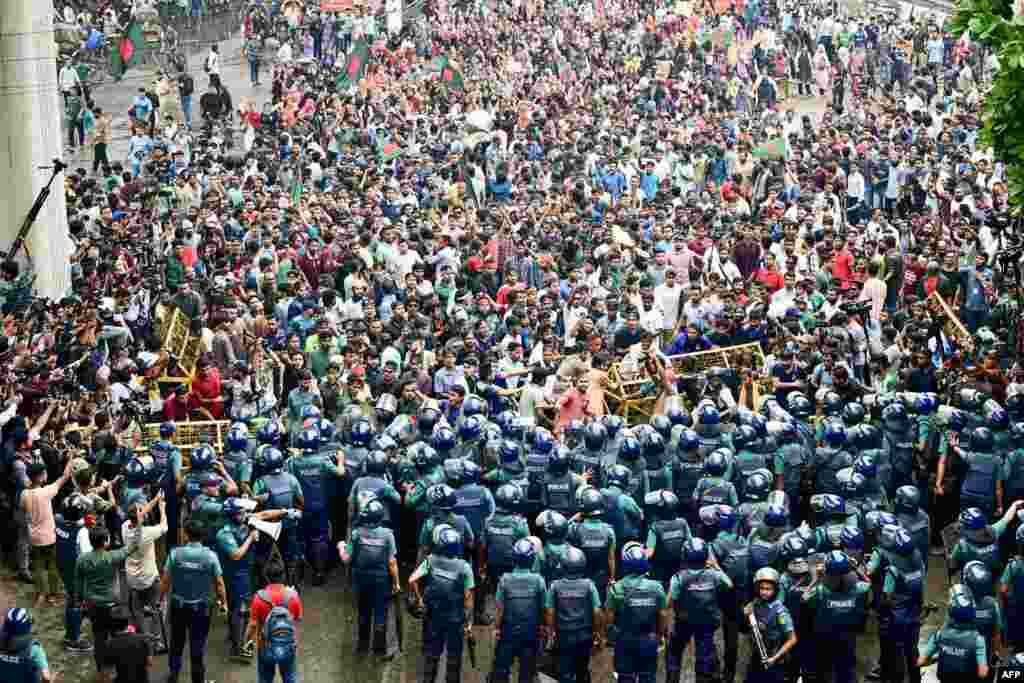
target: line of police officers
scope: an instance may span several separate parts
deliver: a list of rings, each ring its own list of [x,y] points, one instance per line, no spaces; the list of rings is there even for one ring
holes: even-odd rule
[[[396,556],[417,547],[411,587],[424,616],[424,680],[434,680],[442,652],[448,651],[449,680],[459,679],[467,616],[488,623],[487,598],[496,600],[494,680],[504,681],[517,657],[524,676],[536,667],[539,643],[555,639],[561,680],[586,679],[591,648],[614,641],[616,671],[627,679],[652,680],[660,638],[669,638],[666,659],[669,680],[679,680],[681,653],[691,638],[696,644],[696,671],[703,680],[735,680],[739,633],[749,631],[752,615],[767,650],[747,667],[754,680],[811,680],[830,668],[839,680],[852,680],[856,640],[871,604],[879,614],[882,657],[874,676],[893,681],[919,677],[919,664],[933,652],[916,653],[931,531],[926,505],[960,507],[961,536],[950,554],[950,573],[960,582],[951,598],[951,622],[934,641],[942,672],[967,668],[943,661],[964,648],[942,645],[966,622],[966,599],[974,606],[986,667],[1004,640],[1017,652],[1024,644],[1018,614],[1024,602],[1024,562],[1019,557],[1016,504],[991,525],[990,518],[1024,490],[1024,400],[1008,401],[1007,410],[969,396],[947,411],[929,394],[895,396],[877,403],[874,423],[863,405],[824,395],[813,421],[814,402],[795,392],[785,408],[769,400],[759,414],[739,409],[734,429],[726,428],[715,406],[702,402],[692,414],[677,408],[629,430],[616,416],[569,425],[563,442],[503,411],[488,419],[486,401],[470,396],[456,415],[425,408],[412,424],[399,418],[382,431],[368,418],[347,415],[339,431],[308,405],[289,434],[271,420],[252,435],[243,424],[231,428],[221,462],[210,447],[194,448],[187,472],[172,441],[174,425],[165,425],[149,457],[125,466],[126,486],[164,490],[171,519],[188,519],[198,538],[216,552],[225,579],[233,653],[251,656],[242,640],[255,556],[263,567],[276,543],[250,530],[249,496],[261,509],[256,518],[284,524],[276,544],[293,585],[301,582],[306,562],[320,584],[329,566],[332,529],[359,595],[358,649],[389,655],[384,627],[391,598],[398,589]],[[922,497],[927,452],[938,452],[936,499]],[[82,517],[79,504],[66,504],[59,537],[76,538]],[[77,641],[79,596],[68,595],[67,637]],[[171,581],[193,600],[203,597],[186,572]],[[725,640],[721,667],[712,639],[719,627]],[[960,477],[959,497],[947,493],[946,479]],[[60,554],[66,572],[70,549]]]

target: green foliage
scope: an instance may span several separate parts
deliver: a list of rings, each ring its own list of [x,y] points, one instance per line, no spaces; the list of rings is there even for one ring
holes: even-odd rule
[[[1000,67],[984,100],[982,116],[983,126],[979,139],[980,145],[993,147],[996,157],[1006,165],[1010,203],[1017,207],[1024,206],[1024,19],[1013,18],[1011,0],[960,0],[951,22],[951,31],[958,37],[968,30],[973,40],[983,43],[996,53]]]

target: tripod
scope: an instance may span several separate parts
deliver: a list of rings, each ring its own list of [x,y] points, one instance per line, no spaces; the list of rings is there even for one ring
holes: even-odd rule
[[[58,159],[54,159],[50,178],[45,186],[41,189],[27,215],[11,247],[3,258],[10,259],[15,257],[24,244],[25,239],[36,220],[51,191],[52,184],[58,175],[68,167]]]

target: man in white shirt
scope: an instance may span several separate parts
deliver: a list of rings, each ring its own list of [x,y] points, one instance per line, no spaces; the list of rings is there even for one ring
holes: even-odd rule
[[[219,84],[220,80],[220,65],[219,46],[216,44],[212,44],[205,61],[205,69],[209,76],[212,84]]]
[[[73,64],[69,60],[62,68],[59,73],[58,79],[59,87],[65,99],[73,94],[75,87],[82,85],[78,71]]]
[[[791,307],[795,307],[798,293],[795,284],[795,273],[791,272],[787,272],[784,276],[784,287],[772,294],[768,315],[771,318],[780,319],[784,317],[787,310]]]
[[[677,274],[675,269],[671,268],[665,272],[665,282],[654,288],[654,296],[655,304],[659,306],[663,314],[661,332],[671,334],[674,330],[679,316],[680,302],[683,290],[682,286],[677,283]]]
[[[155,542],[167,532],[166,504],[162,492],[145,504],[141,494],[125,502],[129,518],[122,524],[122,536],[128,546],[137,542],[137,547],[125,560],[126,584],[131,591],[130,606],[141,633],[152,638],[161,637],[162,628],[155,620],[161,618],[158,606],[160,573],[156,562]],[[160,520],[156,526],[145,526],[144,521],[154,506],[159,506]]]

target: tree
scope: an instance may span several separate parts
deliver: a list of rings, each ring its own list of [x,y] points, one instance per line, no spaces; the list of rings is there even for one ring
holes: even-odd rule
[[[979,137],[979,144],[993,147],[996,159],[1005,163],[1010,203],[1018,207],[1024,206],[1024,15],[1015,16],[1011,0],[959,0],[951,23],[952,33],[959,36],[969,31],[969,37],[993,50],[999,62],[999,68],[983,102],[982,127]]]

